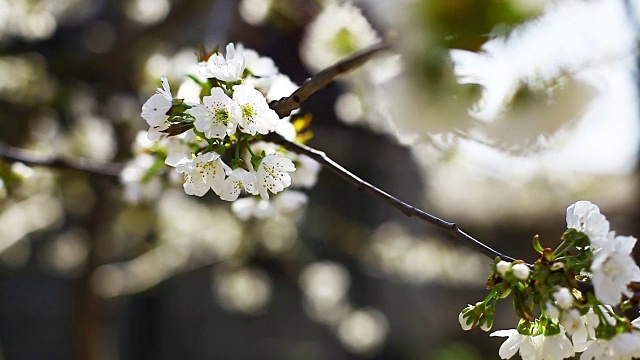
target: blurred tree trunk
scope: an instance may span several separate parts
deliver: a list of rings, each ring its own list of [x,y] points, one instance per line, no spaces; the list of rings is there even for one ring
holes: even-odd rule
[[[109,223],[110,203],[107,195],[109,185],[101,182],[94,182],[89,185],[95,196],[95,203],[87,215],[85,223],[90,239],[89,250],[85,268],[77,283],[74,296],[73,323],[73,337],[76,359],[81,360],[113,360],[118,359],[116,345],[113,341],[113,336],[109,325],[105,299],[98,296],[93,290],[91,284],[92,275],[100,264],[96,243],[100,238],[100,231],[104,229],[105,224]]]

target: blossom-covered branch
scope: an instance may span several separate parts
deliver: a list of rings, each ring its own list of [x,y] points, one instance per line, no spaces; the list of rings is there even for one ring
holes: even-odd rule
[[[122,170],[121,165],[110,163],[97,163],[87,160],[77,158],[73,159],[69,158],[67,159],[49,155],[45,155],[13,147],[0,143],[0,159],[17,162],[21,162],[27,165],[42,166],[52,168],[78,171],[93,175],[110,178],[117,178]]]
[[[327,156],[324,152],[315,149],[305,145],[292,142],[277,134],[271,133],[265,137],[265,140],[278,144],[290,151],[310,157],[324,166],[324,167],[361,191],[365,191],[389,204],[408,216],[414,216],[446,231],[461,241],[477,250],[481,253],[492,259],[499,257],[508,261],[514,261],[514,259],[495,250],[462,231],[455,223],[448,222],[400,200],[369,183],[358,177]]]
[[[298,109],[305,100],[318,91],[330,84],[338,76],[361,66],[373,57],[386,50],[390,50],[390,44],[386,42],[380,42],[365,49],[345,59],[309,78],[295,91],[289,96],[271,102],[270,107],[282,118],[290,115],[293,110]]]

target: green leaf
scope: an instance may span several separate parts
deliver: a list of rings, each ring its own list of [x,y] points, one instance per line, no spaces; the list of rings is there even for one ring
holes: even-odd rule
[[[580,232],[578,236],[575,238],[574,243],[573,241],[574,246],[582,248],[587,246],[591,244],[591,242],[589,238],[585,234]]]
[[[175,136],[185,132],[193,128],[194,127],[193,123],[178,123],[174,124],[171,124],[166,130],[160,131],[164,133],[165,133],[169,136]]]
[[[180,117],[184,117],[186,113],[187,110],[191,108],[191,106],[185,103],[184,100],[180,99],[173,99],[172,106],[167,113],[168,116],[169,114],[169,118]]]

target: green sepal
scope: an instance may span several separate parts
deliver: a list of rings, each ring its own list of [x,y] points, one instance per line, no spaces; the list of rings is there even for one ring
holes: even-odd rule
[[[634,306],[633,302],[629,299],[625,300],[620,304],[620,310],[623,312],[628,310],[634,307]]]
[[[576,234],[580,232],[578,230],[573,228],[570,228],[566,230],[561,237],[561,240],[564,240],[576,235]]]
[[[605,321],[600,321],[599,325],[595,328],[596,338],[601,339],[609,340],[613,338],[617,333],[616,327],[609,324]]]
[[[262,155],[253,155],[251,158],[251,163],[254,170],[254,171],[258,171],[259,167],[262,162],[262,161],[266,155],[264,151],[260,154]]]
[[[533,328],[535,327],[536,323],[535,321],[526,320],[522,318],[521,319],[516,328],[519,334],[526,335],[528,336],[533,335]]]
[[[545,322],[544,327],[544,335],[546,336],[550,336],[560,334],[561,330],[559,325],[549,319],[549,320]]]
[[[572,228],[565,231],[560,239],[566,240],[571,242],[573,246],[580,247],[584,247],[590,245],[590,241],[588,237],[582,232]]]
[[[534,250],[540,254],[542,254],[544,250],[544,249],[540,243],[540,239],[539,235],[535,235],[533,238],[532,243]]]
[[[588,236],[587,236],[583,233],[581,233],[580,232],[581,236],[577,237],[574,242],[574,246],[581,248],[583,248],[590,245],[592,243],[591,242]]]
[[[231,169],[234,170],[238,168],[244,168],[244,163],[241,159],[237,158],[235,158],[231,160],[230,165]]]
[[[577,255],[571,256],[567,258],[565,268],[569,271],[573,273],[578,274],[584,269],[589,267],[593,259],[593,252],[587,249],[580,251]]]

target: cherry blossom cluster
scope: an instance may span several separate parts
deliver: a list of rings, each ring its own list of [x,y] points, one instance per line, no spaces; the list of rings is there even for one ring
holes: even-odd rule
[[[269,102],[291,94],[297,87],[287,76],[280,73],[270,58],[260,56],[252,50],[229,44],[224,55],[217,50],[200,55],[196,74],[189,74],[174,97],[167,78],[161,77],[162,87],[143,104],[141,116],[150,125],[145,137],[156,145],[148,146],[148,151],[181,174],[184,190],[188,195],[203,196],[211,190],[223,200],[234,201],[244,194],[259,196],[260,200],[245,201],[244,206],[239,207],[257,217],[263,217],[273,213],[274,205],[267,200],[292,185],[293,174],[297,167],[302,171],[295,185],[299,187],[312,187],[315,183],[319,165],[306,157],[290,153],[261,141],[263,136],[274,131],[290,141],[304,141],[307,133],[299,133],[308,123],[310,118],[303,118],[292,122],[290,118],[280,119],[276,112],[269,107]],[[143,175],[156,170],[157,161],[145,160],[146,169],[130,171],[125,183],[151,182]],[[307,202],[296,195],[292,201],[298,204]]]
[[[579,201],[567,208],[566,218],[568,230],[564,233],[557,248],[543,248],[537,235],[533,242],[534,249],[541,255],[535,263],[527,264],[521,261],[508,262],[497,258],[493,266],[493,271],[487,283],[490,292],[486,299],[462,310],[459,316],[460,324],[465,331],[479,325],[485,332],[491,329],[497,300],[511,295],[516,313],[521,319],[516,329],[495,331],[491,336],[508,337],[499,350],[500,357],[504,359],[512,358],[517,352],[524,360],[563,359],[581,353],[580,360],[601,359],[631,359],[640,356],[640,318],[632,321],[621,313],[639,304],[634,291],[640,289],[640,269],[632,257],[632,251],[637,239],[633,237],[616,235],[610,228],[610,224],[597,206],[587,201]]]

